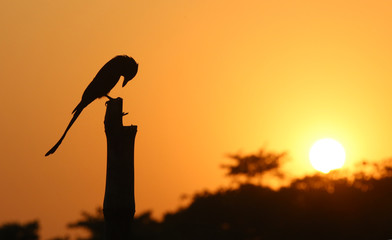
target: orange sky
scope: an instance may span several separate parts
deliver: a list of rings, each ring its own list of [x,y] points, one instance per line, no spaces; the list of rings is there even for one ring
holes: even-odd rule
[[[139,61],[139,74],[123,89],[118,85],[111,93],[112,97],[121,96],[124,100],[124,110],[131,113],[125,117],[125,123],[139,125],[136,140],[136,200],[137,214],[151,208],[157,216],[169,210],[175,210],[180,203],[179,196],[228,184],[219,165],[228,161],[226,154],[255,152],[263,146],[276,151],[288,151],[293,161],[286,166],[287,174],[297,176],[312,172],[307,156],[311,144],[319,138],[330,137],[339,141],[347,148],[347,166],[360,159],[381,159],[392,155],[390,136],[392,132],[392,67],[392,1],[336,1],[290,0],[264,1],[255,0],[231,1],[185,1],[181,0],[151,1],[36,0],[0,1],[0,64],[1,109],[0,223],[13,220],[24,221],[38,218],[41,222],[43,239],[65,234],[67,223],[76,220],[82,210],[92,211],[103,202],[106,165],[106,142],[103,126],[105,100],[97,100],[83,112],[56,153],[45,159],[45,154],[59,138],[71,118],[71,112],[79,101],[85,88],[103,64],[118,54],[127,54]]]

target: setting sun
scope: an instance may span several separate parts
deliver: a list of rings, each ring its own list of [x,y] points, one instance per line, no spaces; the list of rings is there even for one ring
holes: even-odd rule
[[[321,139],[315,142],[312,146],[309,153],[309,158],[312,165],[315,169],[324,173],[327,173],[332,170],[340,168],[344,165],[346,155],[343,147],[340,143],[333,139],[325,138],[326,139]]]

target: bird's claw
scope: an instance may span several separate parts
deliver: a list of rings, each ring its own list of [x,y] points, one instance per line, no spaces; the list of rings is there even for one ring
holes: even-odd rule
[[[128,112],[125,113],[124,111],[122,114],[122,116],[128,115]]]
[[[107,97],[110,101],[115,99],[111,97],[107,94],[104,96]]]

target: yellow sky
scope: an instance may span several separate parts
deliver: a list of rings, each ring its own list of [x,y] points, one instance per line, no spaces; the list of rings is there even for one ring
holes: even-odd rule
[[[136,196],[137,214],[150,208],[158,215],[168,210],[175,210],[183,193],[189,194],[205,189],[213,189],[228,183],[219,165],[228,161],[225,154],[241,152],[254,152],[263,146],[276,151],[288,151],[292,159],[286,174],[298,176],[312,171],[307,156],[311,144],[319,138],[330,137],[339,141],[345,146],[349,164],[362,158],[379,159],[392,156],[390,137],[392,130],[392,67],[392,1],[334,1],[293,0],[261,1],[206,1],[175,0],[159,1],[26,0],[4,1],[0,2],[0,74],[1,102],[0,221],[40,219],[42,226],[42,234],[45,238],[64,234],[66,223],[77,219],[81,210],[91,211],[103,201],[106,165],[106,142],[103,127],[106,100],[98,100],[83,112],[56,153],[45,159],[44,154],[58,139],[71,118],[71,112],[79,101],[84,89],[104,63],[118,54],[127,54],[139,61],[139,74],[123,89],[118,85],[110,94],[124,98],[125,123],[139,125],[136,141]]]

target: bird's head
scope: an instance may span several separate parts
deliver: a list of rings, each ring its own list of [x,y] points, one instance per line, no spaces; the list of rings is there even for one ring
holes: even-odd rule
[[[130,57],[126,56],[123,56],[123,67],[122,71],[123,71],[124,80],[122,86],[123,87],[131,80],[135,77],[138,71],[138,65],[134,59]]]

